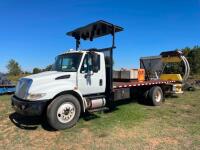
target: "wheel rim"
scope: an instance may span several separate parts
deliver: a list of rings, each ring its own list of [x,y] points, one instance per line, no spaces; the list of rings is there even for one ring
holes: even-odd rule
[[[161,100],[161,93],[158,91],[156,92],[154,97],[156,102],[160,102]]]
[[[66,103],[61,104],[58,109],[57,112],[57,116],[58,120],[62,123],[67,123],[71,121],[74,117],[75,115],[76,109],[74,104],[70,102],[66,102]]]

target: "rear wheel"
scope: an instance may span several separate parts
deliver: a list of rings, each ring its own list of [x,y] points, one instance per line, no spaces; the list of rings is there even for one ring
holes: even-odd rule
[[[149,92],[148,96],[150,101],[152,105],[157,106],[161,105],[163,101],[163,93],[161,87],[157,86],[152,87],[149,91]]]
[[[79,118],[81,110],[80,104],[78,100],[74,96],[70,95],[63,95],[54,99],[49,105],[47,109],[47,119],[49,124],[55,129],[59,130],[69,128],[75,125]]]

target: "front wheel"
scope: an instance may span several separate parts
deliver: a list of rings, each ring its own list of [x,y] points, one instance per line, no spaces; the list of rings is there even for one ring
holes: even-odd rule
[[[69,128],[75,125],[78,120],[80,116],[81,109],[79,101],[74,96],[70,95],[63,95],[54,99],[49,105],[47,109],[47,119],[49,124],[55,129],[60,130],[64,129]]]

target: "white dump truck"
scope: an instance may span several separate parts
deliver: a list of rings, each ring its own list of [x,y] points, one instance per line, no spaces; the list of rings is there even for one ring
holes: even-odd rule
[[[57,56],[52,71],[49,71],[24,77],[19,80],[17,85],[15,94],[12,96],[11,101],[13,107],[16,112],[21,114],[30,116],[45,115],[50,125],[57,130],[69,128],[76,124],[81,114],[87,112],[93,112],[108,109],[113,110],[116,101],[126,99],[130,99],[132,96],[142,94],[153,106],[161,105],[164,100],[165,93],[171,92],[176,93],[180,88],[174,80],[164,80],[156,79],[152,80],[132,79],[113,78],[114,74],[122,75],[125,72],[113,72],[113,50],[115,47],[115,33],[123,30],[123,28],[104,21],[97,21],[86,26],[79,28],[67,33],[66,34],[76,39],[76,50],[72,51],[72,50]],[[80,40],[88,40],[92,41],[94,39],[106,35],[112,35],[112,46],[108,48],[98,49],[94,48],[85,50],[79,50]]]

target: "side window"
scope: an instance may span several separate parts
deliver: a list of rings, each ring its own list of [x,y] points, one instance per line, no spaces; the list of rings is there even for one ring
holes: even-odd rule
[[[94,72],[98,72],[100,69],[100,55],[96,54],[98,55],[95,57],[95,62],[93,66],[93,70]]]
[[[100,55],[96,54],[98,55],[94,58],[93,59],[93,55],[89,54],[86,54],[81,67],[81,71],[79,72],[84,73],[86,73],[90,71],[94,71],[92,72],[97,73],[100,69]]]
[[[88,54],[87,53],[88,61],[88,65],[87,63],[88,67],[88,71],[93,71],[93,67],[92,56]]]
[[[87,59],[88,55],[86,54],[83,61],[80,72],[83,73],[84,73],[88,72],[87,63]]]

